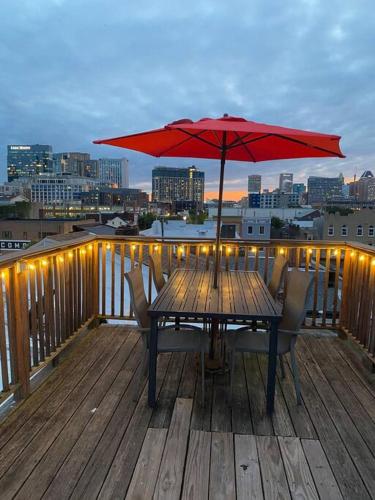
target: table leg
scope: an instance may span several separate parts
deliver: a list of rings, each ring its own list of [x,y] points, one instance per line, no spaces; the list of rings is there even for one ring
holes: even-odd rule
[[[150,337],[149,340],[149,368],[148,391],[148,403],[150,407],[155,407],[156,403],[156,379],[157,357],[157,348],[158,326],[158,319],[153,317],[151,319]]]
[[[268,368],[267,391],[267,412],[270,416],[273,412],[274,408],[275,387],[276,375],[277,357],[278,329],[278,321],[273,320],[271,323],[270,336],[269,345]]]

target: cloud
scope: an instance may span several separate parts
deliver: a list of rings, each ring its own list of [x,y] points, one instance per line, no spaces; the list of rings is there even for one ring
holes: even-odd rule
[[[374,85],[375,67],[373,55],[375,20],[372,4],[369,0],[352,1],[284,0],[281,8],[278,0],[256,1],[235,0],[231,2],[195,1],[189,3],[169,0],[128,2],[93,0],[2,0],[0,36],[0,171],[5,178],[6,143],[49,143],[57,151],[88,151],[94,156],[129,156],[131,181],[134,185],[151,187],[151,169],[158,164],[182,166],[194,164],[205,170],[207,183],[211,192],[218,187],[218,162],[196,160],[156,159],[118,149],[92,145],[92,139],[151,129],[182,117],[218,116],[226,112],[259,121],[343,135],[342,148],[347,156],[345,160],[298,160],[250,165],[231,162],[226,169],[226,185],[232,189],[246,182],[248,173],[262,173],[265,186],[276,186],[279,171],[291,171],[300,182],[313,173],[336,175],[341,171],[350,178],[356,170],[374,169],[375,149],[374,121],[375,89]]]

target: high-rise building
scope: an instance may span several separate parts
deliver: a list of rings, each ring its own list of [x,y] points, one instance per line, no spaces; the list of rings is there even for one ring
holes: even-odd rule
[[[293,181],[293,174],[291,173],[281,173],[279,177],[279,191],[282,193],[292,193]]]
[[[42,145],[36,144],[34,145],[8,145],[7,152],[7,165],[8,181],[11,181],[20,177],[31,176],[47,173],[52,173],[53,169],[52,151],[52,147],[48,145]]]
[[[102,184],[112,187],[123,188],[128,188],[129,186],[128,159],[124,158],[115,159],[113,158],[102,158],[98,160],[99,174],[99,178]]]
[[[256,174],[252,175],[249,175],[248,178],[248,193],[260,193],[261,191],[261,175],[257,175]]]
[[[98,160],[94,160],[90,159],[90,154],[86,153],[72,152],[67,152],[65,153],[57,153],[53,154],[53,171],[57,174],[70,174],[74,176],[89,177],[98,177]]]
[[[292,192],[300,195],[306,191],[306,187],[305,184],[301,183],[294,183],[292,187]]]
[[[197,202],[198,206],[202,207],[204,199],[204,172],[199,171],[195,166],[187,168],[175,168],[158,166],[154,168],[152,172],[152,201],[157,202],[161,202],[172,203],[176,201],[193,201]]]
[[[342,177],[336,177],[332,178],[312,176],[308,178],[308,204],[318,204],[326,202],[329,199],[333,197],[342,195],[342,188],[343,182]]]

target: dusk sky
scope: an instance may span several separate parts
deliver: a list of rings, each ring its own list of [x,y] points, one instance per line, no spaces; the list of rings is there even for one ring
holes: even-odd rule
[[[337,176],[341,171],[348,179],[368,169],[375,171],[375,17],[373,0],[277,0],[187,1],[169,0],[129,2],[117,0],[0,0],[0,180],[6,179],[6,144],[51,144],[54,152],[71,151],[90,152],[93,158],[126,156],[130,163],[130,185],[150,191],[152,169],[156,165],[183,166],[194,164],[206,172],[206,190],[214,195],[218,188],[219,166],[218,161],[159,159],[121,149],[91,144],[94,139],[128,134],[159,127],[179,118],[215,117],[227,113],[266,123],[342,135],[341,149],[348,158],[282,161],[251,164],[232,162],[227,164],[225,182],[226,197],[237,197],[247,189],[247,176],[252,173],[262,173],[264,187],[276,187],[279,172],[294,172],[295,182],[306,182],[308,175]]]

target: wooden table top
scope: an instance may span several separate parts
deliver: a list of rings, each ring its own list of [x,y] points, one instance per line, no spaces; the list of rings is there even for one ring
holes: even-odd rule
[[[245,319],[259,319],[268,320],[281,318],[281,306],[271,296],[266,285],[258,272],[232,271],[223,271],[219,272],[218,289],[213,289],[213,271],[176,269],[170,277],[167,283],[148,309],[150,316],[187,316],[200,318]]]

